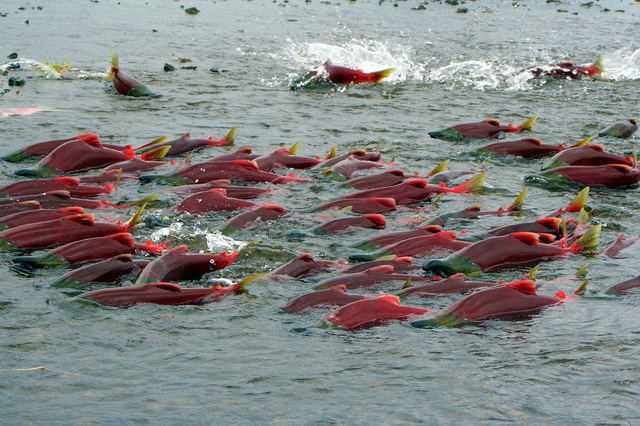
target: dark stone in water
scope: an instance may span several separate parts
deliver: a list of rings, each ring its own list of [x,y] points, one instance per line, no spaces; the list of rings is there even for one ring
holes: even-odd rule
[[[163,68],[165,72],[171,72],[176,70],[176,68],[172,65],[168,63],[165,63]]]
[[[25,80],[16,78],[17,77],[10,77],[8,81],[9,86],[24,86],[25,84]]]
[[[200,12],[200,10],[195,7],[192,7],[185,9],[185,13],[192,15],[194,15]]]
[[[17,59],[18,57],[18,53],[16,52],[14,52],[10,54],[6,57],[9,59]]]

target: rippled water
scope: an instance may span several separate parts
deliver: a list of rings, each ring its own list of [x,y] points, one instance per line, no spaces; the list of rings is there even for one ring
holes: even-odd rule
[[[300,155],[324,155],[334,143],[341,154],[355,148],[374,149],[380,139],[383,157],[412,172],[425,173],[447,158],[454,170],[485,167],[488,189],[476,196],[447,195],[437,206],[388,215],[388,231],[408,228],[402,219],[459,210],[478,203],[488,210],[508,205],[525,186],[521,177],[537,170],[542,161],[481,156],[476,143],[445,143],[429,138],[426,132],[491,117],[518,124],[535,114],[541,116],[530,135],[551,144],[574,143],[610,124],[639,115],[640,61],[637,26],[640,3],[631,1],[567,2],[511,2],[480,0],[457,5],[415,2],[337,2],[193,1],[200,14],[186,15],[179,2],[101,1],[29,3],[4,0],[0,8],[0,55],[18,52],[21,68],[1,77],[0,108],[52,108],[38,114],[0,118],[3,154],[29,143],[94,131],[106,142],[141,145],[161,136],[221,137],[238,124],[237,144],[263,153],[301,141]],[[12,254],[1,254],[5,279],[0,289],[0,413],[7,424],[242,423],[632,423],[639,421],[639,297],[607,298],[599,295],[609,285],[638,275],[637,252],[624,260],[580,256],[541,265],[538,280],[572,277],[579,267],[589,262],[589,295],[522,321],[497,321],[455,329],[418,330],[399,324],[353,332],[319,330],[311,326],[325,314],[294,315],[281,313],[278,307],[291,298],[309,291],[323,276],[283,282],[256,282],[249,289],[254,298],[238,296],[200,307],[137,306],[129,309],[106,309],[69,302],[76,293],[48,287],[61,271],[42,271],[26,277],[10,269]],[[320,219],[298,214],[264,229],[233,235],[239,241],[261,240],[243,254],[237,264],[199,283],[222,277],[236,280],[275,267],[306,251],[321,259],[344,260],[354,251],[348,246],[377,231],[327,238],[308,233]],[[309,91],[288,89],[293,78],[330,58],[337,64],[371,70],[396,66],[397,72],[382,84]],[[637,188],[612,190],[592,189],[589,203],[604,228],[600,248],[620,234],[639,236]],[[136,234],[142,240],[167,227],[172,243],[188,243],[193,251],[212,248],[207,238],[225,218],[170,217],[166,209],[149,210],[145,224]],[[608,81],[548,81],[531,79],[525,68],[566,60],[589,64],[602,54]],[[326,179],[309,184],[291,184],[268,199],[291,209],[309,206],[349,191]],[[121,97],[100,81],[113,51],[118,51],[121,67],[163,96],[152,100]],[[578,190],[553,191],[531,186],[525,204],[527,218],[566,205]],[[113,196],[132,199],[163,190],[160,185],[125,184]],[[75,70],[65,78],[46,77],[36,64],[68,62]],[[453,229],[472,233],[504,222],[505,218],[457,223]],[[629,156],[632,140],[597,139],[613,151]],[[576,289],[580,281],[563,279],[541,289],[545,294]],[[406,302],[427,307],[445,306],[458,298]],[[482,275],[491,280],[519,278],[523,270]],[[14,181],[14,164],[2,164],[2,184]],[[198,160],[233,148],[214,148],[193,158]],[[23,87],[7,86],[8,75],[26,80]],[[179,69],[168,74],[161,70],[167,61]],[[126,219],[131,212],[108,212]]]

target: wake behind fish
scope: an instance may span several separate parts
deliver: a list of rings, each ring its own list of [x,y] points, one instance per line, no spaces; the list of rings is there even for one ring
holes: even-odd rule
[[[613,52],[602,55],[602,61],[605,73],[608,78],[618,81],[621,80],[633,80],[640,79],[640,48],[635,50],[630,47],[624,47]]]

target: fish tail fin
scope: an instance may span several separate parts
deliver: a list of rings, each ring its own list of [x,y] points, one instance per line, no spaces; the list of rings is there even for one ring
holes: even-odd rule
[[[235,291],[236,294],[244,294],[248,293],[245,287],[250,284],[268,274],[268,272],[260,272],[262,273],[255,274],[242,280],[239,282],[237,284]]]
[[[480,173],[463,183],[453,188],[453,192],[461,192],[463,193],[478,192],[484,187],[485,181],[486,173]]]
[[[593,64],[593,65],[598,71],[600,73],[604,72],[603,57],[601,54],[600,56],[598,56]]]
[[[154,159],[155,160],[160,160],[164,159],[166,155],[171,149],[171,145],[167,145],[158,147],[148,151],[140,155],[141,159],[148,160]]]
[[[112,81],[115,76],[113,69],[115,67],[119,67],[119,61],[118,56],[116,52],[113,52],[112,55],[111,62],[111,66],[108,72],[102,79],[104,81]]]
[[[432,170],[428,173],[428,176],[432,176],[436,174],[444,171],[447,170],[450,160],[448,159],[442,162]]]
[[[142,149],[145,148],[162,143],[164,143],[168,138],[168,136],[164,136],[146,144],[139,147],[134,150],[137,151]]]
[[[575,275],[576,275],[577,278],[585,279],[588,273],[588,270],[589,264],[585,264],[577,270]]]
[[[377,82],[390,76],[396,69],[397,68],[389,68],[387,69],[381,70],[374,73],[376,77],[376,82]]]
[[[142,206],[154,201],[161,197],[158,193],[153,195],[147,196],[135,201],[128,203],[119,205],[119,207],[123,207],[138,206],[136,205]]]
[[[238,128],[238,125],[237,125],[233,127],[223,139],[227,141],[228,142],[228,146],[234,146],[235,144],[235,135]]]
[[[292,145],[289,149],[289,155],[295,155],[297,152],[301,144],[301,142],[296,142],[296,143]]]
[[[568,147],[571,148],[580,147],[584,146],[597,136],[598,135],[593,135],[586,138],[581,141],[574,144]]]
[[[333,145],[325,158],[325,160],[331,159],[336,157],[337,155],[337,145]]]
[[[565,209],[568,212],[579,212],[582,208],[586,206],[588,200],[589,192],[589,187],[585,187],[579,192],[573,200],[569,203]]]
[[[597,244],[598,244],[602,226],[603,225],[599,224],[591,228],[583,235],[569,248],[572,253],[581,253],[587,251],[593,251],[597,248]]]
[[[583,295],[586,290],[587,287],[590,280],[586,280],[572,293],[575,295]]]
[[[125,223],[131,227],[132,227],[140,223],[141,221],[142,214],[144,211],[147,204],[145,202],[132,217]]]
[[[524,202],[524,200],[528,192],[528,188],[525,188],[512,203],[506,210],[510,212],[511,211],[522,211],[522,207]]]
[[[521,124],[519,127],[523,130],[532,130],[532,127],[535,122],[539,117],[540,116],[534,116]]]

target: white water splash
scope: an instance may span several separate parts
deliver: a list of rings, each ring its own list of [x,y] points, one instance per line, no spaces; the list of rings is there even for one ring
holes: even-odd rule
[[[226,236],[217,231],[211,232],[205,229],[196,229],[186,233],[183,222],[175,222],[168,226],[157,230],[151,234],[151,238],[155,243],[165,240],[169,237],[183,238],[186,236],[192,237],[199,236],[204,236],[207,246],[208,251],[216,253],[234,251],[238,251],[247,246],[247,242],[236,240]]]
[[[602,57],[604,72],[607,77],[613,80],[631,80],[640,79],[640,49],[633,50],[631,47],[624,47],[613,52],[604,54]]]
[[[46,78],[55,79],[98,79],[104,77],[105,73],[82,70],[65,64],[59,67],[54,64],[47,63],[25,58],[20,58],[0,65],[0,72],[23,70],[36,70],[42,73]]]
[[[366,72],[371,72],[389,68],[397,68],[389,77],[385,79],[385,83],[395,83],[410,80],[422,80],[424,73],[424,65],[412,61],[410,50],[402,46],[390,46],[377,41],[352,40],[340,46],[323,43],[296,43],[289,39],[289,44],[285,48],[284,59],[292,63],[291,67],[297,69],[299,73],[316,68],[324,63],[327,59],[331,59],[334,64],[356,69],[361,69]]]
[[[220,233],[216,231],[217,232],[211,233],[207,233],[206,236],[207,246],[209,251],[217,253],[222,252],[239,251],[246,247],[248,243],[241,241],[235,240]]]
[[[522,73],[522,70],[516,67],[500,63],[481,60],[468,60],[470,61],[454,62],[442,67],[430,70],[426,77],[426,81],[438,83],[448,83],[470,87],[480,90],[499,88],[504,88],[512,90],[517,90],[525,88],[525,82],[531,78],[531,74],[527,73]]]

